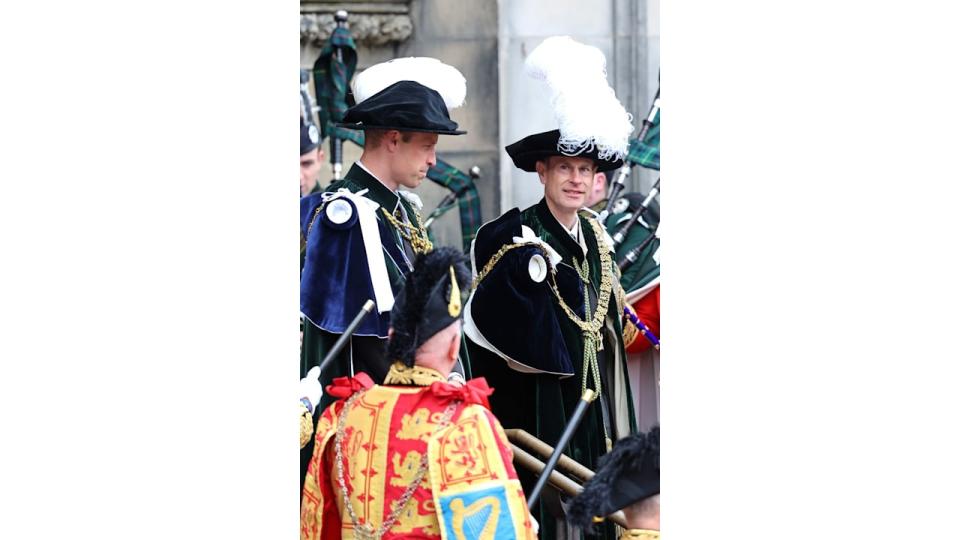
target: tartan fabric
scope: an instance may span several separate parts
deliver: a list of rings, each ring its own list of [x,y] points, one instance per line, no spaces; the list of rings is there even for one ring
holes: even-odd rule
[[[330,135],[332,124],[341,121],[348,107],[346,99],[350,81],[357,65],[357,55],[355,43],[348,29],[337,27],[333,31],[314,65],[314,77],[316,98],[320,105],[319,118],[321,131],[324,138]],[[337,61],[336,52],[339,47],[343,61]]]
[[[463,248],[465,252],[469,250],[477,231],[482,224],[481,217],[481,202],[476,186],[471,177],[450,164],[438,158],[436,165],[428,170],[427,177],[432,181],[453,191],[461,193],[457,199],[459,210]],[[364,142],[364,134],[360,131],[346,129],[332,125],[331,133],[335,136],[362,146]],[[440,210],[438,217],[451,209],[452,205]]]
[[[476,235],[477,231],[482,224],[481,217],[481,205],[479,195],[475,184],[472,178],[455,167],[438,158],[436,165],[428,170],[427,177],[454,192],[460,194],[457,198],[460,219],[463,248],[465,252],[469,251],[472,242]],[[448,207],[437,215],[441,215],[452,207]]]
[[[658,110],[653,122],[644,140],[634,139],[630,141],[629,150],[626,159],[632,163],[649,169],[660,170],[660,143],[659,130],[660,114]]]

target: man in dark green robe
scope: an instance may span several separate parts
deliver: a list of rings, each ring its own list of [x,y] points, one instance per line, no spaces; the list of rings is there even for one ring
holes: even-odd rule
[[[521,212],[513,210],[480,228],[473,249],[475,270],[479,278],[469,306],[466,332],[473,376],[483,376],[495,390],[489,402],[505,429],[520,428],[552,446],[557,443],[585,387],[597,391],[600,397],[592,403],[564,453],[591,470],[615,441],[636,431],[622,335],[622,293],[610,243],[601,225],[586,212],[580,212],[597,171],[617,168],[623,161],[600,159],[596,150],[568,157],[557,150],[558,130],[531,136],[506,148],[518,168],[537,173],[544,186],[544,199]],[[546,490],[532,514],[539,520],[543,539],[559,537],[563,514],[555,493]],[[537,477],[526,470],[519,473],[528,494]],[[600,528],[599,538],[615,538],[613,528]],[[547,260],[556,273],[540,271]],[[540,258],[524,251],[535,248]],[[584,330],[592,324],[595,331]],[[510,260],[517,253],[520,260]]]
[[[432,59],[410,58],[374,65],[356,78],[354,93],[357,104],[348,110],[340,127],[365,130],[364,152],[342,180],[333,183],[323,192],[301,198],[301,234],[305,242],[301,280],[301,311],[305,317],[301,353],[301,378],[312,367],[320,364],[368,298],[378,305],[349,338],[349,342],[320,374],[320,382],[325,388],[335,378],[365,372],[379,385],[393,362],[385,356],[391,306],[416,256],[432,249],[421,221],[418,197],[402,190],[417,188],[436,161],[435,148],[440,134],[458,135],[464,133],[449,117],[448,107],[459,106],[465,93],[465,81],[456,69]],[[312,452],[312,441],[301,452],[301,480]],[[317,417],[334,399],[324,394],[314,412]],[[439,91],[418,81],[441,87]]]

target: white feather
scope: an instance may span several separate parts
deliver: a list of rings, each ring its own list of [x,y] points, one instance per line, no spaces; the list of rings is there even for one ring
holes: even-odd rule
[[[466,80],[457,69],[434,58],[424,57],[409,57],[391,60],[370,67],[355,77],[352,86],[356,103],[360,103],[395,83],[404,80],[415,81],[436,91],[441,95],[448,109],[456,108],[463,105],[466,93]]]
[[[530,53],[525,63],[527,74],[545,83],[561,134],[558,149],[567,154],[576,154],[597,147],[600,159],[624,158],[628,150],[629,138],[633,131],[632,117],[621,104],[607,81],[605,57],[599,49],[575,41],[567,36],[554,36],[546,39]]]

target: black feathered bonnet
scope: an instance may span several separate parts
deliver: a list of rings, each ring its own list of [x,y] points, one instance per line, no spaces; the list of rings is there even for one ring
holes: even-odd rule
[[[659,426],[654,426],[649,433],[639,433],[619,440],[611,451],[600,459],[595,476],[585,484],[582,493],[574,498],[568,510],[568,520],[576,526],[589,530],[592,526],[594,516],[604,517],[660,492],[659,461]]]
[[[394,305],[390,313],[393,334],[389,341],[387,354],[390,359],[403,362],[407,366],[413,366],[416,351],[423,343],[462,317],[463,308],[470,290],[472,276],[466,256],[454,248],[443,247],[417,257],[412,271],[406,276],[404,285],[396,297]]]

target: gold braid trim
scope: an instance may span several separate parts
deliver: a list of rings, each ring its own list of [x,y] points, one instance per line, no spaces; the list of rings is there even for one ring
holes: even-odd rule
[[[417,226],[410,225],[397,220],[391,213],[381,206],[381,210],[387,220],[398,232],[403,238],[409,241],[415,254],[423,254],[428,253],[433,250],[433,246],[422,224],[422,218],[418,211],[414,209],[413,211],[416,217]]]
[[[319,214],[325,205],[325,202],[316,208],[314,213],[308,226],[305,241],[309,239],[310,233]]]
[[[535,244],[521,244],[515,243],[513,244],[505,244],[491,257],[482,270],[477,276],[474,282],[474,288],[478,287],[481,281],[489,274],[504,255],[514,249],[522,247],[535,247],[540,251],[546,260],[549,260],[546,252],[542,247]],[[555,272],[555,269],[551,266],[551,272]]]

